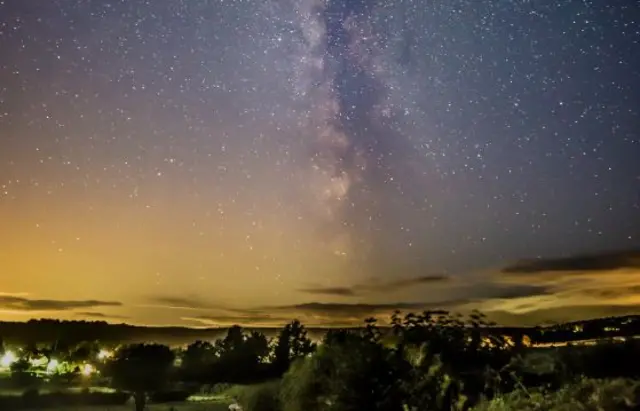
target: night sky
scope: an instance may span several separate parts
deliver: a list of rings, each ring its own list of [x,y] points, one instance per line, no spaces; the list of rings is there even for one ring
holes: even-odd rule
[[[635,1],[305,0],[113,0],[0,0],[0,319],[25,320],[30,318],[95,319],[143,324],[224,325],[276,325],[296,316],[309,325],[349,325],[371,315],[387,316],[396,308],[409,311],[438,307],[464,312],[478,307],[500,322],[524,324],[640,311],[640,7]]]

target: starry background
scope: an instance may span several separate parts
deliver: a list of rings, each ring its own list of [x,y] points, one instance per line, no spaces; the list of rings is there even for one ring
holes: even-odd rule
[[[559,1],[293,0],[142,1],[0,0],[0,304],[2,318],[20,320],[33,317],[100,318],[150,324],[271,324],[293,315],[315,324],[345,323],[394,308],[415,309],[437,304],[524,314],[543,308],[539,303],[572,295],[576,308],[635,310],[639,297],[613,301],[570,287],[561,275],[548,282],[505,278],[503,267],[523,258],[549,258],[612,250],[634,250],[640,247],[640,7],[634,2]],[[608,273],[586,268],[593,287],[640,286],[637,255]]]

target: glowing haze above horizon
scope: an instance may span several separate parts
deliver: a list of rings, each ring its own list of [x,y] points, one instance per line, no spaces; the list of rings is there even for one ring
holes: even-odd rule
[[[406,311],[440,308],[463,312],[477,308],[503,323],[524,324],[640,312],[640,9],[635,2],[555,1],[297,0],[155,1],[0,0],[0,320],[22,321],[33,318],[81,319],[163,325],[280,325],[295,316],[310,325],[351,325],[370,315],[385,317],[397,308]]]

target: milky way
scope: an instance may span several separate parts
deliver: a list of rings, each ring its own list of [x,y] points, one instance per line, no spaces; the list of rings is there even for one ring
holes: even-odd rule
[[[393,76],[398,74],[397,66],[388,52],[391,47],[389,20],[383,20],[381,26],[378,17],[385,10],[374,2],[308,1],[296,3],[296,13],[303,39],[297,58],[295,93],[310,103],[308,133],[314,137],[312,167],[320,186],[311,185],[311,189],[319,189],[318,200],[333,231],[327,235],[338,237],[336,252],[341,255],[354,254],[362,261],[371,261],[375,252],[384,252],[385,225],[392,221],[398,222],[399,210],[395,204],[400,197],[405,204],[414,192],[419,192],[420,181],[408,177],[417,177],[411,167],[416,161],[408,139],[393,123],[408,107],[393,102],[389,93],[393,90]],[[367,265],[366,270],[372,275],[375,265]],[[426,202],[425,192],[417,198]]]

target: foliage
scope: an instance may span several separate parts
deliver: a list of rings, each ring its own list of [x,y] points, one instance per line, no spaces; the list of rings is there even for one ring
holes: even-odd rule
[[[486,401],[475,407],[473,411],[509,411],[513,410],[526,411],[571,411],[575,410],[592,411],[626,411],[637,410],[640,403],[640,381],[620,379],[604,380],[589,379],[583,378],[572,384],[567,384],[558,390],[553,391],[543,390],[529,390],[521,389],[498,397],[490,401]]]
[[[182,354],[181,374],[183,381],[192,381],[202,383],[207,381],[210,370],[219,357],[219,349],[209,342],[198,340],[188,346]]]
[[[276,340],[276,344],[274,348],[274,356],[273,361],[275,370],[279,374],[285,372],[289,367],[293,360],[307,356],[315,351],[315,344],[308,338],[306,329],[298,320],[294,320],[283,328],[280,332]]]
[[[480,314],[474,314],[465,321],[458,317],[453,317],[444,312],[425,312],[419,315],[410,314],[402,318],[396,313],[392,318],[392,326],[397,343],[390,347],[383,343],[383,333],[373,319],[367,320],[365,328],[359,332],[335,331],[328,333],[323,343],[312,357],[296,363],[284,377],[282,388],[282,400],[285,411],[318,410],[346,410],[370,409],[383,410],[422,409],[437,410],[467,409],[482,398],[494,396],[496,392],[510,389],[515,383],[511,381],[509,366],[522,347],[518,342],[488,332],[488,325]]]
[[[247,335],[241,327],[235,325],[229,329],[226,337],[222,340],[216,341],[215,348],[217,352],[217,360],[212,364],[210,378],[211,382],[245,383],[259,381],[265,373],[265,362],[269,355],[269,341],[263,334],[253,331]]]
[[[337,331],[328,334],[324,342],[313,356],[298,360],[284,377],[282,385],[281,397],[284,411],[355,410],[369,409],[376,410],[402,410],[400,398],[401,393],[396,383],[401,376],[400,371],[395,365],[393,350],[385,347],[380,343],[377,336],[366,332]]]
[[[244,387],[239,391],[237,395],[239,403],[248,411],[280,411],[282,408],[279,397],[280,387],[280,382],[276,380]]]
[[[96,341],[87,341],[79,344],[74,347],[70,347],[65,359],[71,362],[78,363],[92,361],[97,358],[100,351],[100,344]]]
[[[509,366],[522,347],[517,341],[509,340],[503,336],[492,334],[488,331],[491,324],[487,323],[481,314],[474,313],[466,320],[458,316],[451,316],[446,312],[425,312],[419,315],[410,314],[401,319],[396,313],[392,318],[392,327],[398,339],[397,349],[408,364],[403,382],[405,394],[405,404],[411,409],[464,409],[486,396],[490,397],[502,390],[509,390],[514,383],[509,376]]]

